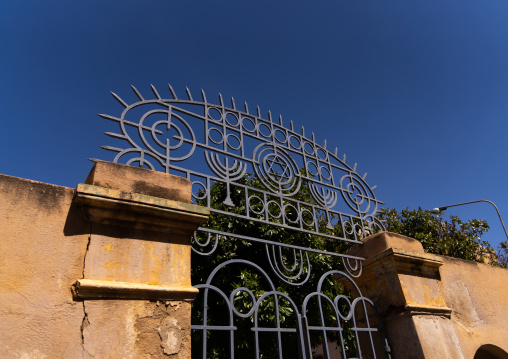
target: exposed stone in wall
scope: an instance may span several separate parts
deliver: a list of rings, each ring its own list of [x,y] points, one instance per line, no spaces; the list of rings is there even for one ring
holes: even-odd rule
[[[109,300],[101,300],[99,301],[85,301],[88,324],[83,331],[83,340],[84,358],[148,358],[152,359],[165,358],[190,358],[190,302],[160,302]]]

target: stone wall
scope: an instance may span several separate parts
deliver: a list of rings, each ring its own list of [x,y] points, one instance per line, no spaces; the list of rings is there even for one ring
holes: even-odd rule
[[[208,209],[190,204],[191,183],[183,178],[123,165],[98,161],[83,184],[74,189],[0,175],[0,358],[190,358],[190,307],[197,290],[190,285],[190,234],[208,218]],[[363,246],[352,249],[351,254],[366,257],[364,272],[357,281],[364,294],[374,301],[384,319],[393,358],[508,358],[508,270],[425,253],[419,241],[399,235],[380,233],[365,239]]]
[[[0,175],[0,358],[190,358],[190,304],[197,292],[190,284],[190,235],[207,218],[209,210],[190,204],[191,183],[183,178],[132,167],[98,161],[85,183],[74,189]]]

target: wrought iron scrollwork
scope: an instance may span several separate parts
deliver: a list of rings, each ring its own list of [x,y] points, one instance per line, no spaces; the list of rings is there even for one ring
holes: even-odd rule
[[[379,327],[381,323],[371,301],[363,295],[358,287],[347,273],[336,270],[329,271],[321,276],[316,291],[309,294],[304,298],[303,303],[297,303],[285,293],[278,290],[275,284],[261,267],[251,262],[237,259],[224,262],[214,269],[204,283],[196,286],[200,291],[195,316],[200,322],[192,325],[192,330],[201,333],[202,345],[197,351],[206,359],[213,344],[208,342],[210,336],[214,333],[229,332],[229,340],[222,336],[222,341],[231,343],[228,345],[222,345],[223,355],[234,358],[237,351],[241,351],[233,345],[235,336],[241,336],[245,343],[251,342],[254,346],[248,350],[258,358],[268,355],[272,357],[288,357],[287,353],[294,353],[297,346],[301,349],[299,354],[300,358],[312,358],[312,350],[322,350],[328,358],[333,346],[338,347],[345,359],[353,351],[355,356],[376,358],[383,350],[379,343],[384,344],[385,338]],[[237,287],[233,289],[224,288],[218,281],[221,271],[232,271],[232,266],[239,266],[258,275],[262,288]],[[350,288],[348,296],[345,290],[333,298],[324,292],[324,283],[331,277],[335,283],[343,282],[345,288]],[[261,347],[260,336],[264,333],[273,335],[264,342],[265,348]],[[312,347],[314,335],[320,336],[321,347]],[[222,307],[221,316],[210,315]],[[243,308],[238,308],[238,303],[242,304]],[[332,315],[324,315],[328,310]],[[241,301],[237,301],[238,297],[243,297]],[[335,318],[331,323],[329,318]]]
[[[114,98],[125,108],[119,118],[105,114],[99,116],[119,124],[119,132],[105,132],[108,136],[128,146],[103,146],[103,148],[116,153],[114,161],[182,175],[193,181],[193,199],[201,204],[208,206],[212,213],[229,216],[285,229],[351,243],[360,243],[361,238],[384,226],[375,218],[380,202],[376,199],[372,189],[365,181],[366,175],[360,176],[356,171],[356,164],[352,167],[346,163],[346,155],[339,159],[337,147],[333,152],[328,151],[326,140],[321,146],[316,142],[314,134],[307,138],[303,126],[298,133],[291,121],[288,128],[283,125],[282,116],[276,122],[269,111],[267,119],[263,118],[258,106],[255,113],[251,113],[246,103],[243,110],[238,109],[233,98],[230,106],[226,106],[220,94],[218,104],[209,103],[203,90],[200,100],[195,100],[187,87],[186,98],[178,98],[172,87],[168,85],[169,97],[163,98],[155,86],[150,86],[154,97],[148,100],[132,85],[135,98],[130,104],[113,92]],[[228,192],[220,207],[211,198],[213,186],[224,186]],[[240,193],[245,204],[239,211],[231,196],[232,188]],[[263,184],[262,188],[252,186],[245,180],[248,174],[253,175]],[[203,254],[203,244],[195,240],[193,249]],[[272,240],[275,249],[285,245]],[[219,237],[209,234],[211,243]],[[273,270],[279,274],[283,273],[274,265]],[[299,195],[302,191],[309,195],[305,196]]]
[[[115,153],[114,161],[184,176],[192,182],[193,201],[210,209],[212,219],[227,218],[228,224],[241,222],[251,230],[237,231],[233,225],[213,229],[213,220],[196,231],[193,240],[193,254],[210,258],[231,258],[224,255],[224,245],[258,246],[254,254],[261,258],[255,263],[242,259],[230,259],[218,264],[214,262],[200,274],[199,295],[193,306],[193,315],[200,320],[192,325],[193,332],[201,335],[201,354],[205,359],[214,333],[227,333],[229,338],[223,354],[233,358],[235,354],[234,338],[238,335],[240,323],[252,333],[256,359],[269,352],[260,346],[260,338],[265,335],[275,335],[273,352],[281,359],[284,353],[292,353],[287,343],[294,343],[300,358],[312,358],[312,336],[320,336],[325,358],[329,357],[329,345],[337,344],[344,358],[352,352],[345,343],[356,342],[355,356],[362,356],[360,342],[367,345],[367,349],[375,358],[374,337],[383,335],[372,323],[372,302],[363,296],[353,280],[361,275],[363,258],[348,254],[344,249],[349,245],[361,245],[361,238],[385,228],[376,216],[380,204],[366,180],[366,175],[360,176],[357,171],[346,163],[346,155],[339,159],[337,147],[332,153],[327,148],[327,143],[318,144],[313,133],[308,138],[303,127],[298,132],[291,121],[286,128],[281,117],[274,121],[270,112],[264,119],[258,106],[252,114],[245,102],[243,110],[237,107],[233,98],[228,107],[219,93],[219,104],[209,103],[203,90],[200,100],[195,100],[187,87],[186,98],[178,98],[172,87],[168,85],[169,97],[163,98],[155,87],[151,86],[153,96],[148,100],[133,86],[134,100],[128,103],[116,94],[111,93],[124,109],[120,116],[98,115],[118,125],[117,132],[105,132],[116,144],[101,147]],[[324,256],[342,261],[322,261],[321,270],[333,269],[322,275],[316,290],[297,302],[283,291],[284,286],[299,290],[313,286],[319,275],[311,269]],[[232,277],[231,267],[243,267],[242,276],[256,278],[257,288],[223,281]],[[331,297],[323,288],[324,283],[346,283],[351,290]],[[266,270],[273,270],[282,285],[276,286]],[[289,231],[298,234],[289,240],[280,234]],[[222,308],[222,315],[212,315],[214,305]],[[332,245],[313,247],[308,244],[325,242]],[[224,271],[229,272],[222,282],[218,281]],[[346,331],[352,338],[345,338]],[[335,268],[342,265],[342,271]]]

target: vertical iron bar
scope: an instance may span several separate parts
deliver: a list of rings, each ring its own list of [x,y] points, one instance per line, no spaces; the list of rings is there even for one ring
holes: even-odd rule
[[[302,331],[302,320],[301,315],[297,312],[296,329],[297,342],[298,352],[298,359],[305,359],[305,348],[304,335]]]
[[[208,304],[207,306],[208,300],[208,288],[205,288],[204,294],[203,311],[203,340],[202,359],[206,359],[207,349],[207,312]]]
[[[304,359],[312,359],[312,355],[310,339],[310,333],[308,327],[308,323],[307,318],[304,313],[301,318],[302,334],[303,345],[302,350]]]

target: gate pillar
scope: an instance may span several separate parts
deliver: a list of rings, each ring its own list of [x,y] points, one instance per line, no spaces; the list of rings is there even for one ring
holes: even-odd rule
[[[84,263],[83,278],[77,279],[73,287],[74,298],[83,303],[84,317],[82,325],[82,334],[85,356],[99,358],[135,358],[140,357],[161,358],[167,355],[177,358],[190,358],[190,319],[191,301],[199,291],[191,286],[190,269],[190,242],[192,234],[208,217],[209,209],[191,204],[191,182],[181,177],[114,163],[97,161],[85,183],[78,186],[73,203],[90,225],[90,236]]]
[[[452,310],[447,306],[442,291],[440,271],[443,261],[439,256],[425,253],[420,242],[415,239],[392,233],[383,232],[364,238],[363,245],[353,247],[348,253],[366,258],[362,274],[356,281],[363,293],[374,302],[384,320],[393,358],[463,358],[457,347],[458,341],[450,319]]]

